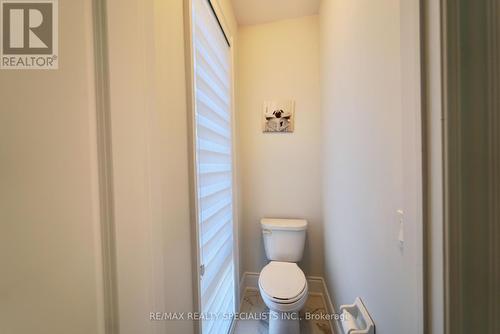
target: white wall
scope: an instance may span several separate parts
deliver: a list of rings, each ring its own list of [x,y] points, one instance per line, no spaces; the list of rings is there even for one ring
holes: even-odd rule
[[[240,245],[241,271],[249,271],[258,272],[267,263],[262,242],[260,226],[260,217],[297,217],[307,219],[310,223],[304,261],[300,264],[308,275],[323,275],[323,249],[321,207],[321,179],[320,146],[321,145],[319,63],[319,28],[317,16],[306,17],[253,26],[240,26],[238,34],[237,79],[237,104],[236,108],[238,126],[241,187],[240,205],[242,210],[240,225],[241,232]],[[263,102],[271,99],[294,99],[296,103],[296,115],[295,132],[288,134],[263,134],[261,122]]]
[[[163,333],[193,333],[195,327],[193,321],[169,321],[149,322],[149,312],[186,312],[194,310],[193,271],[192,233],[190,220],[188,156],[188,116],[186,91],[185,50],[184,1],[138,0],[108,0],[108,18],[110,61],[111,112],[114,172],[120,333],[151,333],[157,330]],[[231,12],[227,2],[221,2],[220,6],[231,27]]]
[[[187,312],[193,309],[192,273],[191,268],[191,230],[189,218],[186,97],[185,93],[183,1],[110,0],[108,4],[108,12],[112,130],[117,252],[119,316],[121,333],[151,333],[154,327],[171,332],[193,333],[193,323],[185,321],[149,322],[149,312]]]
[[[0,321],[0,333],[5,334],[31,333],[50,334],[73,334],[104,333],[102,302],[102,272],[100,242],[99,202],[97,177],[96,128],[92,15],[92,0],[78,1],[59,1],[59,45],[60,57],[58,70],[0,71]]]
[[[60,68],[55,71],[1,71],[0,82],[0,266],[2,270],[0,282],[0,330],[1,334],[38,333],[56,334],[70,333],[95,334],[104,333],[104,317],[97,152],[93,11],[92,0],[70,2],[59,1],[59,28]],[[107,5],[110,99],[114,205],[116,234],[119,333],[194,333],[194,323],[190,321],[150,322],[149,312],[180,312],[193,310],[192,236],[189,209],[186,84],[185,62],[184,1],[138,0],[109,0]],[[230,3],[224,0],[219,3],[230,28],[236,29]]]
[[[358,295],[364,300],[377,326],[377,334],[422,333],[421,221],[420,154],[418,1],[402,3],[398,0],[360,1],[323,0],[320,13],[322,89],[323,151],[323,209],[325,224],[325,267],[328,285],[337,305],[351,303]],[[405,249],[400,250],[397,238],[399,227],[397,209],[405,210]]]

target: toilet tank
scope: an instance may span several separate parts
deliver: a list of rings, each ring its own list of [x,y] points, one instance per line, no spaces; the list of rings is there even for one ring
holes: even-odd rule
[[[264,218],[261,221],[261,225],[265,250],[267,258],[272,261],[293,262],[298,262],[302,259],[306,237],[307,221],[303,219],[286,219]]]

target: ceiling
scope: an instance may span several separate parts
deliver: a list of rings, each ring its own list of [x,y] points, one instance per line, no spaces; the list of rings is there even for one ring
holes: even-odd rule
[[[249,25],[265,23],[279,20],[299,17],[318,14],[319,8],[320,0],[232,0],[233,5],[236,17],[240,25]]]

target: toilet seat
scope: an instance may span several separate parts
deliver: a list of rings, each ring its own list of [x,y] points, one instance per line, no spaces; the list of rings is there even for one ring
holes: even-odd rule
[[[302,299],[307,293],[307,282],[304,274],[296,263],[273,261],[263,268],[259,276],[259,290],[267,299],[277,304],[293,304]]]

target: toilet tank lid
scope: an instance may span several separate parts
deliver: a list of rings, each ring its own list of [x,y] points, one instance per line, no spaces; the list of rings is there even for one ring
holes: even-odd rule
[[[262,228],[273,230],[278,230],[301,231],[307,229],[307,220],[303,219],[288,219],[266,218],[261,218],[261,224]]]

